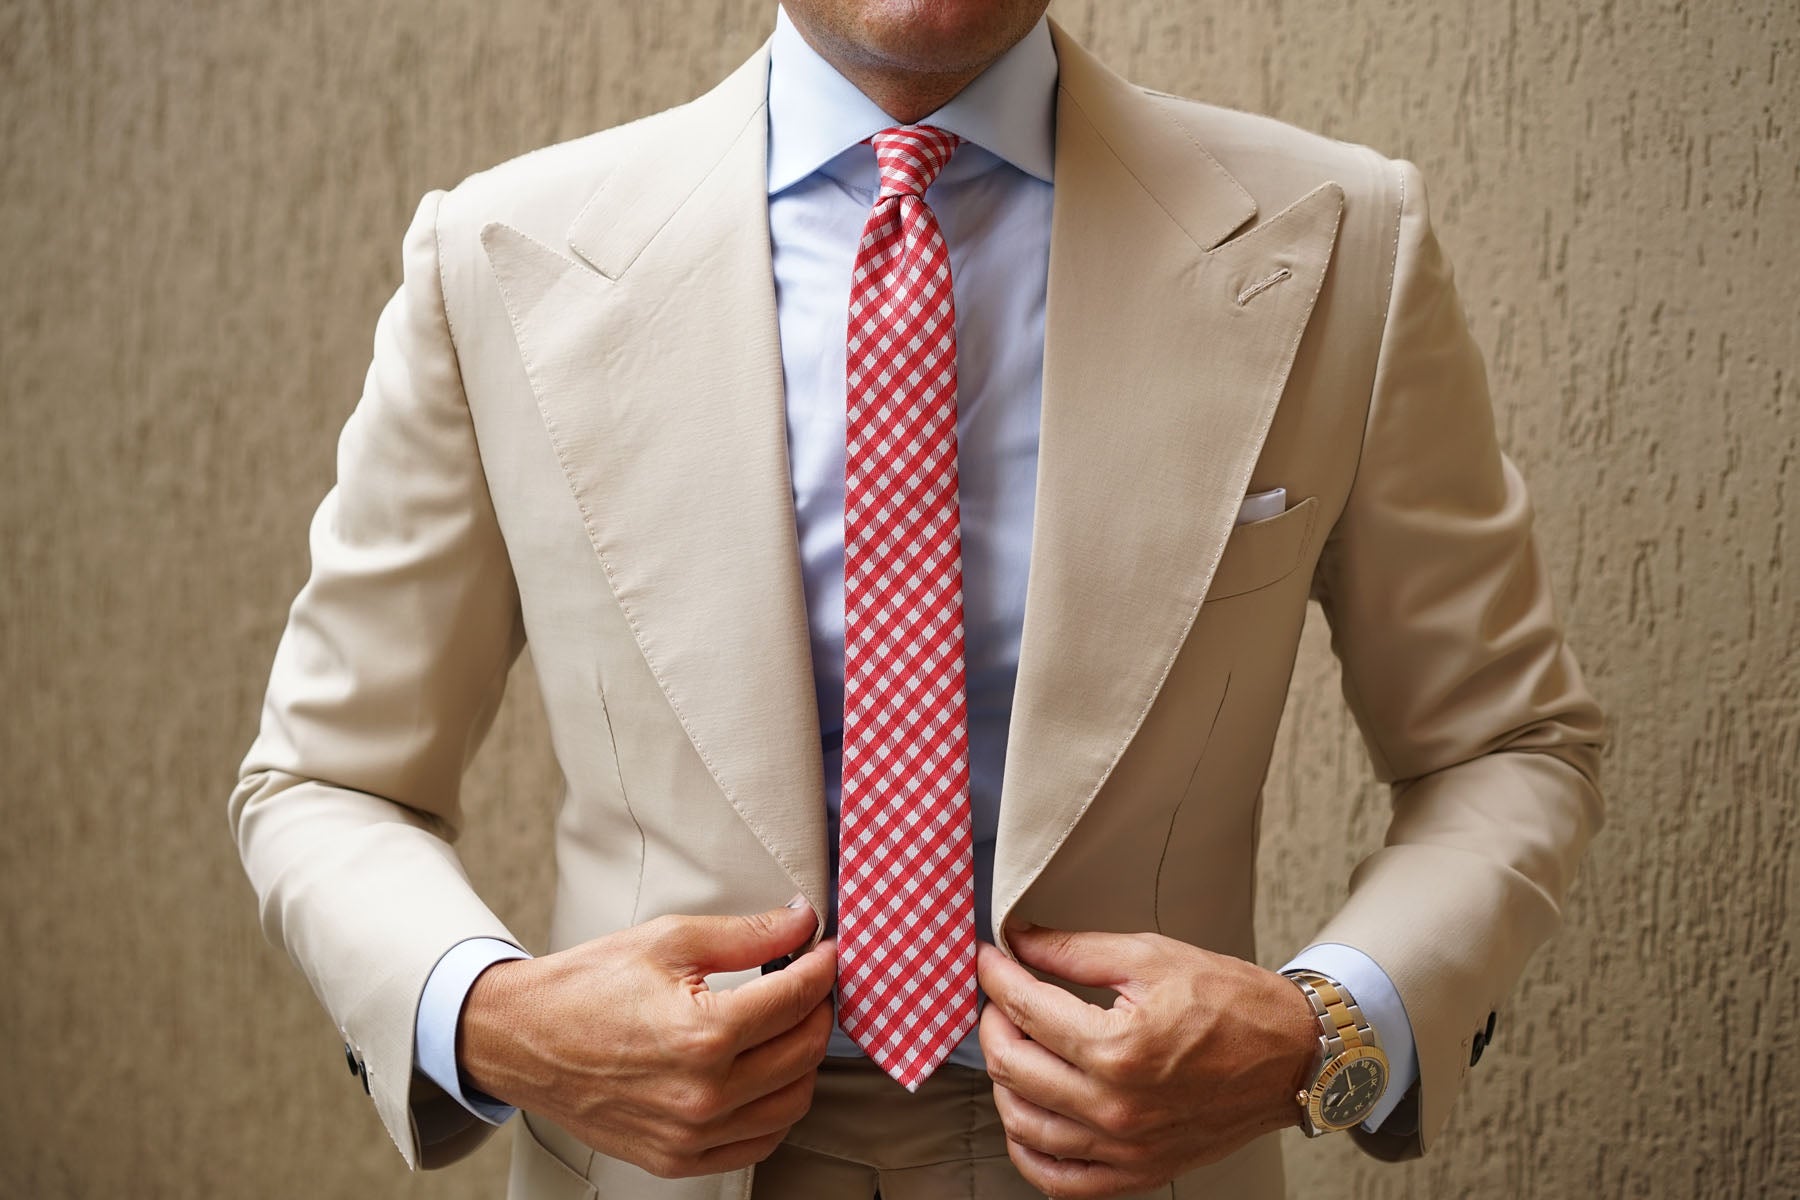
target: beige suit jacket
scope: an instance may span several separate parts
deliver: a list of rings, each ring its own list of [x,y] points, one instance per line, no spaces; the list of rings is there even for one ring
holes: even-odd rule
[[[1602,722],[1562,641],[1520,478],[1498,449],[1482,370],[1411,166],[1264,119],[1138,90],[1055,29],[1060,78],[1035,538],[998,832],[992,921],[1154,932],[1243,957],[1255,956],[1252,916],[1260,795],[1310,595],[1324,605],[1349,702],[1396,803],[1388,837],[1349,880],[1318,879],[1319,938],[1361,948],[1394,980],[1418,1043],[1421,1089],[1415,1151],[1438,1133],[1469,1066],[1471,1041],[1548,933],[1600,809],[1594,776]],[[790,484],[766,212],[766,53],[762,53],[692,104],[515,160],[425,200],[405,241],[403,285],[380,319],[366,390],[340,441],[338,481],[312,525],[313,573],[294,605],[230,815],[269,935],[290,950],[364,1070],[377,1110],[407,1162],[429,1166],[467,1153],[486,1126],[422,1150],[414,1115],[450,1101],[411,1072],[416,1002],[438,957],[462,938],[511,935],[471,888],[458,864],[459,778],[498,704],[510,664],[528,642],[566,789],[559,814],[552,949],[662,915],[768,909],[800,890],[822,912],[829,880],[821,756]],[[746,1196],[750,1173],[663,1184],[535,1121],[515,1164],[513,1195]],[[1267,1147],[1238,1163],[1235,1194],[1279,1194],[1279,1165]],[[1280,486],[1291,498],[1284,514],[1233,528],[1244,494]]]

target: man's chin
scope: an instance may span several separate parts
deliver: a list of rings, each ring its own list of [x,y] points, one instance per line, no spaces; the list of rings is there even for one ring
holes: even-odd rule
[[[1047,0],[785,0],[788,14],[816,46],[823,40],[841,56],[854,59],[871,68],[927,75],[978,72],[1003,54],[1032,28],[1047,6]]]

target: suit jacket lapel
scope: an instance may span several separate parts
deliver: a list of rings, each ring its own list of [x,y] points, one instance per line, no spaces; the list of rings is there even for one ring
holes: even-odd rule
[[[1256,217],[1255,203],[1179,124],[1170,107],[1118,79],[1056,28],[1061,83],[1038,493],[1028,595],[996,853],[996,929],[1096,797],[1157,693],[1211,580],[1329,261],[1342,193],[1327,185],[1233,241],[1225,240]],[[759,54],[705,98],[622,132],[614,167],[567,233],[575,259],[501,224],[483,232],[542,417],[607,578],[670,705],[729,802],[818,908],[827,885],[822,766],[790,480],[766,218],[766,54]]]
[[[1224,240],[1257,215],[1252,198],[1180,126],[1171,105],[1124,83],[1056,29],[1060,76],[1054,206],[1034,542],[997,840],[993,918],[996,931],[1095,798],[1145,715],[1191,626],[1231,529],[1329,260],[1342,202],[1341,190],[1327,185],[1232,242]]]
[[[683,108],[621,131],[614,168],[567,232],[578,262],[502,224],[482,232],[544,423],[605,574],[645,659],[692,743],[731,805],[822,912],[827,884],[822,761],[785,436],[785,414],[766,216],[766,53],[759,54],[708,95]]]

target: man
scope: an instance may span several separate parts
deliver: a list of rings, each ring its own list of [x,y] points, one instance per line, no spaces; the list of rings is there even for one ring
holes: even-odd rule
[[[1547,935],[1598,811],[1599,718],[1554,620],[1522,483],[1496,447],[1483,378],[1411,167],[1261,119],[1138,91],[1043,19],[1044,0],[789,0],[769,48],[693,104],[517,160],[427,199],[407,239],[404,284],[382,317],[367,390],[341,441],[338,483],[313,525],[314,573],[296,602],[230,812],[268,926],[309,976],[400,1151],[415,1166],[452,1161],[521,1107],[512,1196],[1279,1196],[1274,1128],[1343,1129],[1388,1158],[1420,1152],[1438,1131],[1528,953]],[[1251,917],[1260,792],[1309,596],[1328,614],[1349,700],[1396,805],[1386,845],[1317,899],[1336,913],[1282,975],[1256,967]],[[453,855],[459,777],[528,641],[564,777],[551,955],[528,959],[468,885]]]

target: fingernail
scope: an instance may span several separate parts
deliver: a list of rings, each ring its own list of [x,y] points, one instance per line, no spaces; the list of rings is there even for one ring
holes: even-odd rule
[[[785,904],[785,908],[797,910],[810,907],[805,894],[802,892],[797,894]]]

